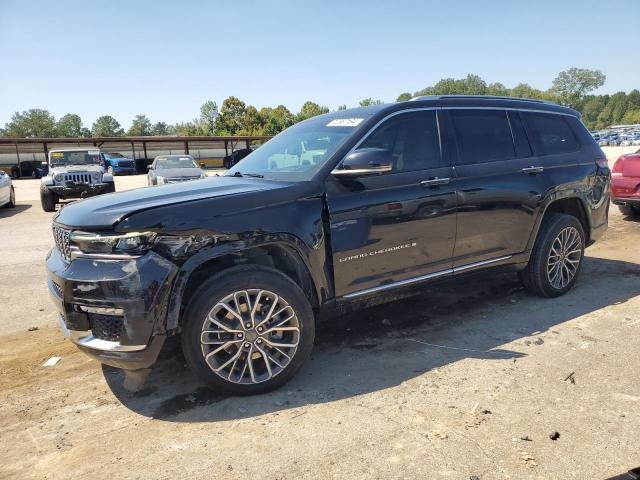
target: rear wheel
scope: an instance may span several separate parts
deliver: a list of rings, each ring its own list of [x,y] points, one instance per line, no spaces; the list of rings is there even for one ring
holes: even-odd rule
[[[293,377],[309,357],[313,346],[315,330],[314,315],[309,302],[298,286],[287,277],[275,270],[257,266],[239,266],[224,271],[204,283],[194,294],[184,314],[182,337],[183,351],[188,364],[200,379],[216,390],[230,395],[246,395],[262,393],[278,388]]]
[[[44,186],[41,186],[40,192],[41,202],[42,207],[45,212],[51,212],[55,211],[56,203],[57,199],[56,194]]]
[[[546,297],[554,297],[562,295],[571,289],[576,280],[582,265],[585,243],[585,235],[581,223],[573,216],[549,211],[544,218],[527,267],[521,273],[521,279],[527,289],[534,293]]]
[[[11,186],[10,189],[10,196],[9,201],[6,205],[5,203],[5,208],[13,208],[15,205],[15,191],[13,186]]]

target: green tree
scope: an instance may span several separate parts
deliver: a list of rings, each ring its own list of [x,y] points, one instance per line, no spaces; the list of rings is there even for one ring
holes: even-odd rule
[[[177,123],[173,125],[169,126],[168,130],[170,135],[183,136],[194,136],[199,135],[200,131],[198,127],[195,123],[191,122],[185,122],[183,123]]]
[[[11,122],[5,125],[5,135],[9,137],[31,138],[40,137],[54,137],[56,134],[56,122],[54,116],[50,114],[47,110],[41,109],[32,109],[21,112],[16,112],[12,117]]]
[[[622,120],[622,123],[627,124],[640,124],[640,109],[636,109],[638,110],[627,110]]]
[[[290,112],[284,105],[280,105],[273,109],[262,109],[260,114],[266,115],[264,127],[264,135],[274,135],[279,133],[295,123],[296,119],[295,115]]]
[[[200,111],[200,123],[203,136],[204,135],[214,135],[216,128],[216,123],[218,115],[218,107],[215,101],[210,100],[202,104]]]
[[[585,96],[590,92],[604,85],[606,77],[601,71],[577,68],[574,67],[559,73],[552,83],[552,90],[557,96],[560,102],[574,108],[579,108]]]
[[[169,126],[164,122],[157,122],[152,126],[151,131],[151,135],[158,136],[164,136],[169,135]]]
[[[216,126],[216,134],[221,135],[237,135],[243,126],[243,118],[246,113],[246,103],[235,97],[231,96],[224,100],[217,119]]]
[[[134,119],[131,126],[127,132],[129,136],[146,136],[151,135],[152,127],[151,122],[147,116],[142,114],[137,114]]]
[[[503,84],[499,82],[495,82],[487,85],[485,93],[486,95],[499,96],[508,96],[510,92],[508,88]]]
[[[249,105],[246,109],[241,121],[242,125],[239,131],[238,135],[258,135],[262,134],[263,126],[263,120],[260,114],[257,109],[253,106]]]
[[[329,107],[321,106],[317,103],[310,101],[306,101],[303,105],[300,111],[297,116],[297,121],[302,121],[312,117],[324,114],[329,112]]]
[[[107,137],[120,136],[124,135],[124,131],[117,120],[111,116],[106,115],[98,118],[93,124],[91,130],[91,135],[94,137]]]
[[[58,120],[56,127],[56,132],[58,137],[88,137],[92,134],[87,128],[83,127],[80,116],[76,114],[66,114]]]
[[[403,92],[405,93],[402,93],[397,97],[396,102],[408,101],[409,100],[414,97],[412,95],[412,94],[408,92]]]
[[[360,107],[366,107],[374,105],[378,105],[383,104],[382,100],[369,98],[367,98],[360,101],[359,104]]]

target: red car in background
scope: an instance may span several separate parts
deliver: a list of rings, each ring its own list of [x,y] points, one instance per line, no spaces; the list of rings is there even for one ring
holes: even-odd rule
[[[635,153],[627,154],[620,156],[613,166],[611,181],[611,197],[614,204],[618,205],[621,212],[626,215],[640,215],[640,149]]]

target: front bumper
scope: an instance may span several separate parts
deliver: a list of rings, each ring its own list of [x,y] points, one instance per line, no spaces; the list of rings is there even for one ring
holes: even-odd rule
[[[47,258],[47,282],[51,298],[58,311],[60,324],[63,334],[83,352],[105,364],[120,368],[133,370],[150,367],[156,360],[166,337],[165,320],[170,291],[178,268],[163,257],[153,252],[131,259],[78,258],[69,263],[64,261],[57,250],[53,248]],[[108,330],[104,328],[105,323],[111,326]]]
[[[98,195],[104,192],[110,184],[103,183],[101,184],[93,184],[95,185],[82,184],[52,185],[47,187],[47,188],[61,197],[88,197]]]

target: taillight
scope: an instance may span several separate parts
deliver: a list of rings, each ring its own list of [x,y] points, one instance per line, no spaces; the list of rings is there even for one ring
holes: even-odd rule
[[[612,170],[612,175],[614,175],[621,176],[623,172],[624,162],[624,157],[619,157],[617,161],[615,163]]]

